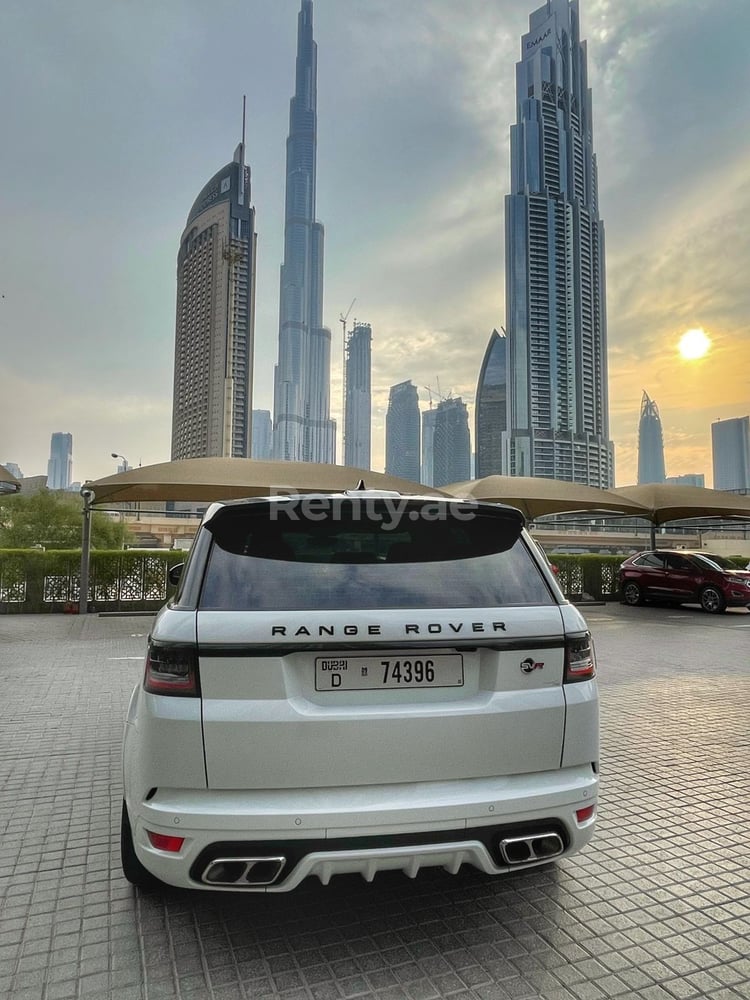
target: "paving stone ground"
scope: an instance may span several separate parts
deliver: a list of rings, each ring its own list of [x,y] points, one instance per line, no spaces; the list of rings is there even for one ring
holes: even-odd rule
[[[457,876],[426,870],[413,882],[400,874],[380,875],[371,886],[354,875],[275,897],[179,892],[147,896],[131,890],[119,868],[120,738],[127,699],[137,678],[150,619],[59,616],[0,616],[0,997],[21,1000],[84,998],[211,1000],[342,1000],[363,997],[385,1000],[595,1000],[612,997],[670,1000],[750,998],[750,613],[743,610],[713,617],[691,609],[629,608],[610,604],[587,611],[599,658],[602,711],[602,789],[597,837],[586,851],[557,865],[492,880],[466,869]]]

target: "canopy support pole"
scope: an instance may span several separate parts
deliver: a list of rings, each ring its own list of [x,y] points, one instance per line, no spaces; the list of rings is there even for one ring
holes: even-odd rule
[[[91,530],[92,506],[95,496],[92,489],[82,488],[81,493],[84,502],[83,509],[80,574],[79,614],[88,614],[90,553],[91,545]]]
[[[656,522],[652,521],[650,525],[650,534],[651,548],[656,550]]]

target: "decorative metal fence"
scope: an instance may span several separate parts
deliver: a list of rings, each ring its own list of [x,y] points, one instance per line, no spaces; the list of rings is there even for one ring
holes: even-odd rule
[[[73,612],[78,610],[80,590],[80,551],[59,551],[41,552],[26,550],[0,550],[0,613],[26,613]],[[174,589],[168,580],[168,567],[184,561],[186,553],[175,551],[138,552],[130,551],[93,551],[90,560],[89,608],[98,611],[133,610],[157,610],[168,598]]]

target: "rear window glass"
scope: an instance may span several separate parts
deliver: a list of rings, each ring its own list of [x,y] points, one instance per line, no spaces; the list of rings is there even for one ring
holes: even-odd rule
[[[513,511],[506,515],[459,506],[404,502],[396,517],[392,508],[346,504],[332,508],[321,501],[319,508],[309,508],[310,517],[298,517],[293,509],[271,517],[269,506],[226,508],[207,528],[214,537],[198,606],[204,610],[257,611],[477,607],[554,604],[554,599],[540,571],[520,537],[522,518]]]

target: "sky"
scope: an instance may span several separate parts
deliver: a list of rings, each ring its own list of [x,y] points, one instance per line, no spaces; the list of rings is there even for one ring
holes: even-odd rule
[[[117,471],[112,451],[145,465],[170,459],[177,249],[188,211],[204,183],[231,158],[241,132],[242,95],[247,94],[247,153],[259,236],[254,407],[271,409],[278,331],[279,266],[282,258],[285,150],[296,46],[297,0],[2,0],[0,21],[0,462],[15,461],[26,476],[46,474],[52,432],[73,433],[74,480],[95,479]],[[326,228],[324,322],[333,330],[332,417],[341,411],[341,313],[373,325],[373,469],[382,470],[388,386],[408,378],[418,385],[423,408],[429,405],[428,387],[463,397],[472,413],[479,369],[492,328],[504,325],[504,197],[509,187],[509,127],[515,120],[515,66],[534,0],[315,0],[315,37],[318,44],[318,216]],[[657,402],[663,423],[667,474],[711,473],[710,423],[750,413],[750,5],[747,0],[580,0],[582,36],[587,40],[601,211],[606,230],[610,430],[616,449],[616,486],[636,482],[638,417],[642,390]],[[712,344],[703,358],[687,361],[677,352],[680,337],[694,327],[704,329]]]

